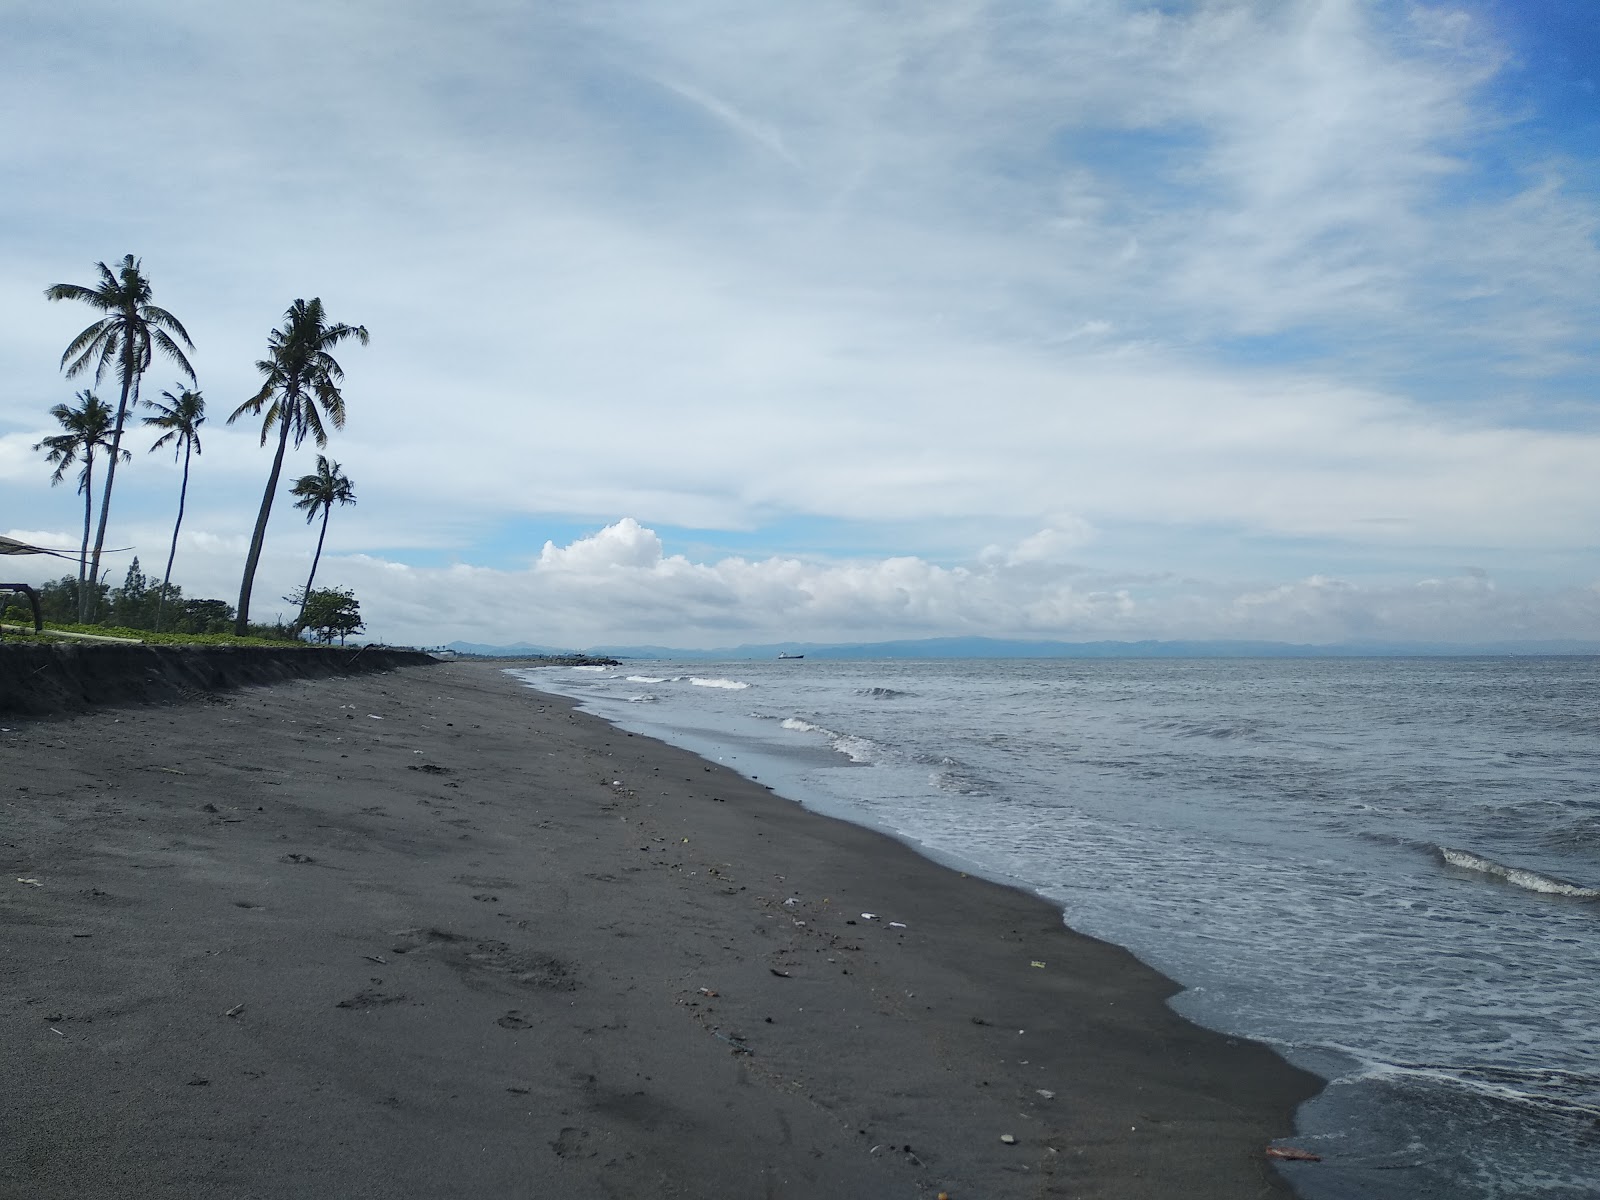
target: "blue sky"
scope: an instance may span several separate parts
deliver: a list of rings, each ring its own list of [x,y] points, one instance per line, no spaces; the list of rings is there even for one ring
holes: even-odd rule
[[[31,450],[74,389],[56,362],[89,313],[42,300],[48,284],[90,281],[95,261],[140,255],[160,301],[186,322],[212,415],[174,575],[189,594],[232,598],[270,456],[224,416],[253,391],[266,335],[295,297],[321,295],[334,318],[368,325],[373,343],[344,353],[350,424],[328,449],[356,482],[360,505],[335,514],[320,578],[358,590],[375,635],[416,641],[673,642],[987,634],[1047,637],[1600,638],[1600,153],[1600,9],[1579,1],[1319,2],[783,4],[461,3],[195,5],[127,0],[9,7],[0,76],[9,133],[0,152],[0,533],[75,546],[82,510]],[[146,569],[165,557],[178,473],[134,434],[135,461],[119,477],[110,544],[136,546]],[[275,599],[303,580],[315,535],[286,503],[273,519],[257,595]],[[315,463],[310,444],[287,467],[291,478]],[[177,380],[158,364],[147,394]]]

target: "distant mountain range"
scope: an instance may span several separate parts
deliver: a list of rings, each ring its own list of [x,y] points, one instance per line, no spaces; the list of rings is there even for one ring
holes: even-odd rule
[[[689,649],[650,645],[591,646],[579,650],[520,643],[506,647],[454,641],[446,647],[458,653],[491,657],[530,657],[580,653],[630,659],[715,661],[776,659],[781,654],[820,659],[1027,658],[1278,658],[1545,655],[1600,655],[1600,643],[1571,640],[1511,641],[1481,644],[1427,643],[1419,642],[1312,644],[1234,640],[1162,640],[1074,642],[956,637],[866,643],[828,644],[790,642],[705,649]]]

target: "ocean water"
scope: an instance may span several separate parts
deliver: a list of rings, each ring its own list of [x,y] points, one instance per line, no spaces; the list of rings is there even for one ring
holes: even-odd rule
[[[1325,1157],[1284,1171],[1307,1200],[1420,1197],[1600,1198],[1600,659],[1581,658],[1475,659],[1257,660],[792,661],[676,664],[632,662],[613,669],[544,668],[517,672],[534,687],[579,699],[588,711],[724,762],[810,807],[885,829],[944,862],[1030,888],[1060,905],[1069,926],[1123,945],[1185,986],[1172,1006],[1205,1025],[1262,1040],[1332,1083],[1300,1112],[1293,1143]]]

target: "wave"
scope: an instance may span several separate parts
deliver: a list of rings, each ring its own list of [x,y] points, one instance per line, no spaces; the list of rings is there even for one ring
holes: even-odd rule
[[[883,687],[870,687],[856,690],[857,695],[875,699],[897,699],[912,696],[914,693]]]
[[[790,717],[780,721],[780,728],[802,733],[815,733],[828,739],[832,749],[847,756],[853,762],[867,764],[877,760],[880,748],[877,743],[859,736],[841,733],[799,718]]]
[[[1506,865],[1468,851],[1440,846],[1438,850],[1445,864],[1462,869],[1474,871],[1500,879],[1510,884],[1538,893],[1590,900],[1600,899],[1600,889],[1587,887],[1530,870]]]
[[[1559,1114],[1586,1118],[1588,1123],[1600,1119],[1600,1109],[1593,1105],[1598,1080],[1588,1074],[1555,1068],[1502,1067],[1486,1064],[1462,1064],[1392,1061],[1369,1057],[1354,1047],[1330,1044],[1332,1048],[1360,1060],[1361,1068],[1334,1081],[1340,1087],[1369,1081],[1430,1084],[1474,1093],[1487,1098]]]
[[[597,673],[604,673],[610,669],[602,665],[581,665],[570,668],[574,671]]]
[[[741,690],[747,688],[751,685],[746,682],[717,678],[706,678],[691,676],[689,681],[693,686],[709,687],[734,690]]]
[[[636,683],[653,685],[668,682],[664,677],[654,677],[634,675],[626,676],[626,681]]]
[[[640,694],[627,697],[628,703],[653,703],[658,701],[658,697],[650,694]]]

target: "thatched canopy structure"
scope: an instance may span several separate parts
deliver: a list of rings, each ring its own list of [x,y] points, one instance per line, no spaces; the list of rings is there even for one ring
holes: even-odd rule
[[[77,555],[70,552],[38,547],[4,536],[0,536],[0,555],[21,555],[42,554],[70,560],[77,559]]]

